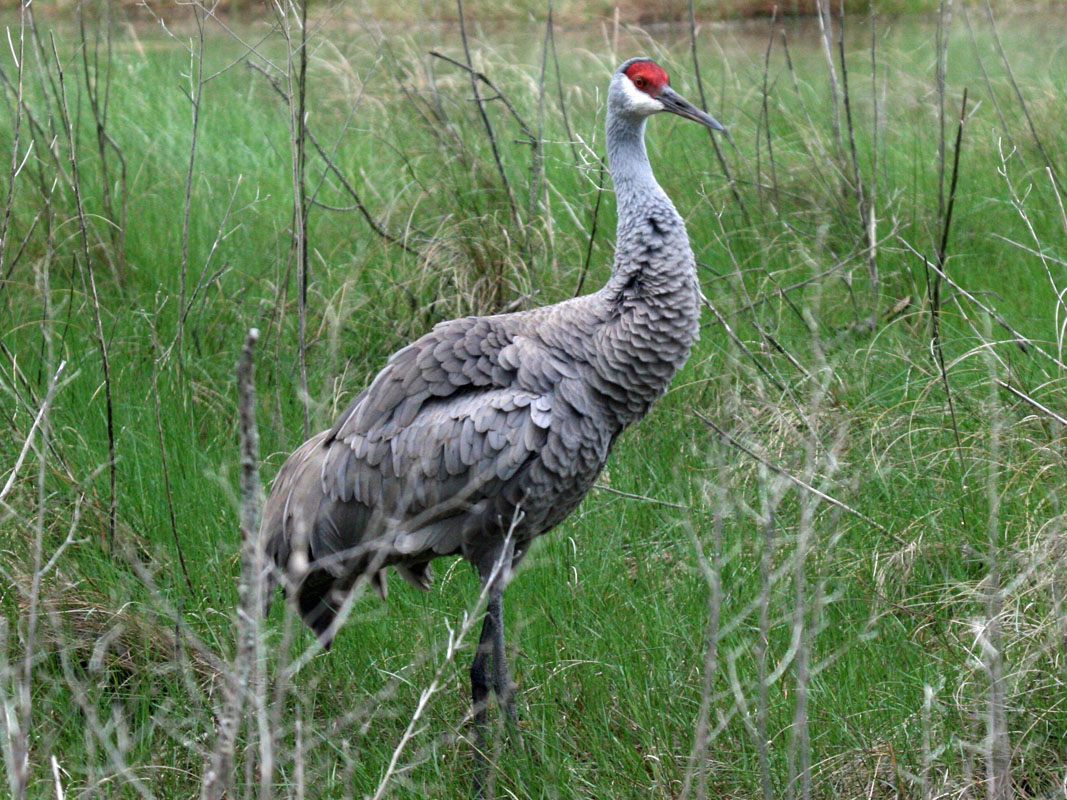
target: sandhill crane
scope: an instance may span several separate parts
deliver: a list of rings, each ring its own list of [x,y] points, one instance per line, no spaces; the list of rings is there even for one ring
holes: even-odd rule
[[[487,594],[487,610],[470,672],[476,733],[481,747],[490,686],[507,718],[515,722],[514,688],[507,670],[501,598],[505,587],[533,540],[567,518],[592,486],[621,431],[645,415],[687,358],[698,331],[700,296],[694,259],[683,220],[653,175],[644,144],[645,123],[652,114],[671,112],[720,132],[724,127],[670,89],[667,72],[647,57],[625,61],[611,77],[607,100],[606,135],[608,162],[619,211],[612,275],[601,290],[557,304],[520,312],[447,321],[395,354],[330,429],[313,436],[290,456],[276,477],[263,514],[260,540],[304,620],[328,648],[340,621],[339,612],[356,583],[365,580],[385,597],[385,568],[392,566],[406,581],[428,589],[430,561],[459,553],[475,567]]]

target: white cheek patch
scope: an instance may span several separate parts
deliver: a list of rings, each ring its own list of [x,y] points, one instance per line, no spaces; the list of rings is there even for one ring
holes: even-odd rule
[[[644,92],[635,87],[631,80],[625,76],[621,82],[623,89],[627,99],[627,105],[628,109],[645,115],[649,115],[664,111],[664,106],[660,101],[653,98]]]

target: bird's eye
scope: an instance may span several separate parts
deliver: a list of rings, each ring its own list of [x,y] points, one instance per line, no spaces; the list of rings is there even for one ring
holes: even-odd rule
[[[639,75],[634,81],[635,87],[642,90],[646,88],[647,82],[645,78]]]

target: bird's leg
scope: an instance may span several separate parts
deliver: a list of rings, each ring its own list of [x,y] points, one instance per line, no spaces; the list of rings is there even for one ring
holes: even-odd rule
[[[485,734],[488,698],[490,687],[488,669],[494,641],[493,629],[494,621],[490,614],[486,612],[476,653],[470,669],[475,738],[475,766],[473,778],[472,798],[486,798],[486,778],[488,774],[488,742]],[[488,796],[492,796],[491,788]]]
[[[508,669],[505,650],[506,646],[504,631],[501,593],[490,594],[486,620],[492,619],[492,648],[493,686],[499,705],[506,715],[512,734],[522,747],[522,741],[516,708],[515,696],[518,686],[511,680]]]
[[[478,747],[484,749],[484,730],[487,714],[488,697],[491,685],[489,679],[489,664],[493,651],[493,644],[495,640],[493,629],[495,623],[493,617],[487,612],[484,619],[480,637],[475,656],[470,669],[474,721]]]
[[[479,571],[487,587],[488,600],[477,650],[470,669],[476,749],[472,794],[474,798],[493,797],[492,781],[486,782],[489,774],[489,742],[486,736],[488,694],[491,686],[497,697],[498,706],[503,710],[516,741],[522,746],[522,740],[518,725],[515,698],[516,685],[511,682],[507,667],[502,606],[502,595],[509,578],[514,554],[514,545],[509,531],[502,548],[492,562],[483,563]]]

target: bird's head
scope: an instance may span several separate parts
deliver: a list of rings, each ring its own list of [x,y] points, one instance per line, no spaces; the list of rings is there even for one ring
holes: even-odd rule
[[[639,117],[645,117],[662,112],[670,112],[704,125],[712,130],[725,131],[725,127],[713,118],[684,99],[669,86],[669,78],[665,70],[649,58],[640,57],[627,60],[616,70],[609,87],[608,106],[617,113]]]

